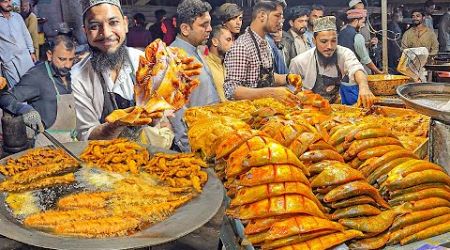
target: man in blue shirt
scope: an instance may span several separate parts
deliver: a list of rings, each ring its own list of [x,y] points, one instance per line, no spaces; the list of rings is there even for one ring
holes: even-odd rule
[[[209,13],[211,7],[209,3],[198,0],[184,0],[177,6],[177,22],[179,26],[179,32],[176,39],[170,46],[184,49],[188,55],[194,57],[199,62],[203,64],[202,72],[199,76],[200,83],[198,87],[194,89],[185,107],[176,112],[175,117],[170,119],[175,135],[174,143],[175,149],[185,152],[190,151],[190,147],[188,141],[186,125],[182,119],[186,108],[197,106],[201,106],[213,104],[219,102],[219,98],[218,93],[213,82],[212,74],[205,61],[198,49],[198,46],[205,45],[212,30],[211,23],[211,17]]]
[[[27,71],[33,66],[36,59],[34,52],[33,42],[30,34],[25,24],[21,15],[12,11],[13,8],[10,0],[0,0],[0,75],[6,78],[10,88],[14,86]]]

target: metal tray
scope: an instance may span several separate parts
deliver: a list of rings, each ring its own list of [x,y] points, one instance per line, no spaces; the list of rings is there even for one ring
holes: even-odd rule
[[[20,224],[10,213],[7,209],[4,201],[5,195],[0,195],[0,234],[8,238],[24,243],[35,246],[56,249],[121,249],[147,247],[166,243],[182,237],[190,233],[199,228],[209,221],[218,211],[222,203],[224,194],[223,186],[212,170],[208,169],[208,180],[201,194],[183,206],[177,209],[173,215],[161,222],[151,226],[144,230],[127,237],[119,237],[100,239],[90,239],[59,236],[27,228]],[[79,155],[87,145],[87,142],[65,143],[65,145],[74,153]],[[149,147],[150,153],[165,151],[157,148]],[[25,152],[22,152],[9,157],[18,157]],[[0,175],[0,180],[4,180],[4,176]],[[7,158],[0,161],[3,164]]]
[[[415,110],[419,113],[429,116],[434,119],[439,120],[447,124],[450,124],[450,112],[443,111],[439,110],[439,106],[443,105],[450,100],[450,83],[423,83],[419,84],[408,84],[397,87],[397,93],[403,100],[407,106]]]

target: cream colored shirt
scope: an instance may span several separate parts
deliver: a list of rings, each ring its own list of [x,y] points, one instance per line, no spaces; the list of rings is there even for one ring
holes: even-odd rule
[[[216,55],[212,53],[209,53],[205,60],[212,74],[214,83],[218,93],[221,102],[223,102],[227,100],[225,97],[224,90],[223,86],[225,77],[225,67],[223,63],[223,60]]]
[[[298,34],[291,29],[292,30],[289,30],[294,38],[297,55],[307,51],[307,50],[311,48],[309,47],[307,42],[306,37],[307,36],[303,35],[302,36]]]
[[[33,42],[33,46],[35,50],[35,54],[37,59],[39,59],[39,44],[38,25],[38,21],[36,15],[33,13],[32,13],[25,19],[25,23],[30,34]]]
[[[313,48],[298,56],[297,56],[291,60],[290,69],[290,73],[299,74],[303,77],[303,88],[311,90],[314,86],[316,81],[317,76],[316,65],[316,59],[315,55],[316,51],[316,48]],[[360,70],[366,73],[363,66],[356,57],[354,53],[350,49],[338,45],[336,50],[338,61],[338,66],[341,72],[342,76],[348,75],[350,80],[350,84],[355,85],[356,83],[354,78],[354,74],[359,70]],[[324,68],[319,63],[319,74],[325,75],[331,77],[337,77],[338,73],[334,65]]]
[[[428,49],[430,55],[436,55],[439,49],[439,45],[436,34],[435,35],[434,31],[427,27],[420,31],[415,27],[408,29],[403,35],[402,42],[402,47],[403,49],[407,48],[411,48],[424,47]]]

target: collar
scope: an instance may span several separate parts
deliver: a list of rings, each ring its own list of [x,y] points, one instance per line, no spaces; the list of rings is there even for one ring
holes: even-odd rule
[[[259,45],[267,45],[267,41],[263,38],[261,37],[249,27],[248,26],[246,31],[251,32],[253,33],[256,40]]]
[[[178,35],[177,36],[174,42],[174,43],[178,43],[179,45],[175,47],[182,47],[188,54],[192,54],[197,53],[197,47],[196,47],[184,40]]]
[[[289,29],[289,30],[293,36],[295,38],[293,39],[298,38],[303,39],[303,35],[305,34],[301,35],[300,35],[293,30],[291,29]]]
[[[210,57],[210,59],[214,62],[218,64],[223,64],[223,61],[220,57],[215,54],[211,53],[209,53],[208,57]]]
[[[13,11],[12,12],[11,10],[10,15],[11,18],[17,14],[19,14]],[[0,13],[0,17],[4,17],[3,13]]]

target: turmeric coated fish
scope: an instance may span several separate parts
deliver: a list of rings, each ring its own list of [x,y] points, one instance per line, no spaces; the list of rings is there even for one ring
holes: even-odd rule
[[[273,240],[287,237],[300,234],[307,234],[312,233],[318,231],[327,230],[340,231],[340,232],[344,231],[344,227],[338,223],[325,219],[313,216],[298,216],[274,223],[268,232],[267,240]]]
[[[248,204],[232,209],[230,209],[226,212],[231,216],[236,218],[245,219],[249,219],[270,217],[278,215],[293,214],[302,213],[320,217],[325,219],[325,216],[321,210],[317,206],[314,202],[304,196],[295,194],[291,194],[289,195],[284,195],[270,198],[255,202],[256,203]]]
[[[333,230],[319,230],[321,231],[316,231],[311,233],[295,235],[271,241],[265,241],[261,246],[262,250],[269,249],[273,249],[291,245],[306,241],[325,235],[329,235],[337,231]]]
[[[308,169],[311,175],[320,174],[326,167],[331,166],[329,167],[338,166],[345,166],[346,164],[341,162],[325,160],[325,161],[318,162],[308,166]]]
[[[219,159],[227,156],[232,152],[235,150],[244,143],[253,137],[259,135],[263,135],[265,134],[257,130],[235,130],[230,136],[229,134],[225,140],[224,140],[217,146],[215,151],[216,155],[216,159]]]
[[[333,202],[331,205],[331,207],[335,209],[339,209],[356,205],[366,204],[377,205],[377,204],[374,199],[369,196],[363,195],[359,195],[361,196],[350,197],[352,198],[342,200],[337,202]]]
[[[401,240],[409,236],[431,227],[437,225],[450,221],[450,214],[445,214],[425,221],[407,226],[392,232],[389,239],[388,244],[396,244],[400,242],[400,240]]]
[[[438,235],[449,232],[450,230],[450,221],[447,221],[447,222],[433,226],[432,226],[412,235],[405,238],[400,241],[401,245],[403,245],[411,243],[417,241],[425,239]]]
[[[413,158],[417,159],[418,157],[412,152],[408,150],[404,149],[401,149],[397,150],[391,151],[387,153],[380,157],[369,166],[363,173],[366,177],[370,175],[372,172],[385,164],[389,163],[393,160],[400,158],[408,157],[409,158]]]
[[[311,187],[318,187],[342,184],[358,180],[364,180],[364,176],[358,171],[348,166],[342,165],[336,165],[334,166],[330,166],[325,168],[311,183]]]
[[[389,208],[389,206],[383,199],[376,189],[364,181],[355,181],[353,182],[347,183],[337,187],[324,196],[324,201],[328,203],[334,202],[352,197],[362,195],[367,195],[374,199],[381,207]]]
[[[365,160],[369,159],[373,157],[380,157],[384,155],[389,152],[396,150],[403,149],[403,147],[398,145],[383,145],[385,146],[380,146],[367,149],[359,153],[358,153],[357,157],[361,160]]]
[[[332,215],[331,213],[331,218],[332,220],[336,220],[344,218],[350,218],[362,216],[368,216],[377,215],[381,213],[381,212],[382,211],[375,207],[368,204],[363,204],[359,205],[356,205],[336,210]]]
[[[381,137],[377,138],[373,138],[354,141],[345,153],[343,158],[347,161],[352,159],[357,156],[357,154],[364,150],[375,147],[379,146],[388,145],[397,145],[401,146],[402,145],[400,141],[395,138],[391,137]]]
[[[408,175],[402,178],[394,180],[388,179],[386,185],[389,190],[394,190],[406,188],[426,183],[443,183],[450,186],[450,177],[444,172],[432,169],[427,169],[429,170],[424,170],[420,172],[415,172]]]
[[[352,242],[349,246],[350,249],[379,249],[383,247],[389,239],[391,233],[387,231],[383,233],[373,237],[356,241]]]
[[[279,165],[269,165],[258,167],[254,167],[245,173],[239,176],[235,183],[236,184],[242,186],[254,186],[272,183],[287,182],[300,182],[305,184],[309,186],[310,184],[308,180],[300,168],[292,165],[281,164]]]
[[[272,197],[278,196],[286,194],[299,194],[304,196],[315,202],[318,206],[322,206],[321,204],[314,195],[311,190],[311,188],[304,184],[299,182],[287,182],[283,183],[273,183],[250,187],[244,187],[238,190],[235,197],[232,200],[230,206],[233,207],[251,203]]]
[[[450,191],[442,188],[428,188],[430,189],[426,189],[411,193],[409,193],[402,195],[396,197],[389,200],[389,204],[393,205],[397,205],[407,201],[414,201],[432,197],[436,197],[441,198],[448,200],[450,200]]]
[[[369,217],[355,218],[350,218],[340,219],[338,222],[344,226],[350,228],[358,230],[369,233],[379,233],[383,232],[389,228],[392,224],[396,216],[412,211],[409,208],[410,204],[406,204],[401,206],[392,209],[386,210],[377,215]]]
[[[397,218],[393,223],[391,228],[389,229],[392,231],[405,227],[410,225],[428,220],[445,214],[449,214],[450,212],[450,208],[446,207],[436,207],[436,208],[425,210],[412,212],[405,215]]]
[[[306,162],[314,163],[319,162],[326,160],[331,160],[335,161],[344,162],[344,160],[340,154],[334,150],[328,149],[325,149],[321,150],[313,150],[306,152],[299,157],[299,160]]]
[[[249,169],[250,167],[261,166],[272,164],[288,164],[296,166],[301,169],[306,174],[304,175],[309,175],[307,168],[303,165],[292,151],[278,143],[268,143],[267,146],[262,149],[256,151],[252,151],[248,153],[246,157],[242,160],[241,167],[244,169]]]
[[[355,230],[347,230],[347,231],[335,233],[323,236],[317,238],[293,245],[280,248],[280,250],[315,250],[328,249],[334,246],[336,246],[344,242],[352,239],[356,237],[363,236],[362,232]]]
[[[281,216],[276,216],[272,217],[255,219],[251,220],[250,221],[245,227],[243,232],[247,235],[254,234],[266,231],[276,222],[284,220],[294,215],[283,215]]]
[[[381,166],[375,170],[367,177],[367,181],[371,184],[373,185],[378,179],[384,175],[388,174],[390,171],[399,165],[404,163],[408,161],[412,161],[411,162],[415,161],[414,159],[407,157],[402,157],[404,158],[400,158],[393,160],[392,161]]]

